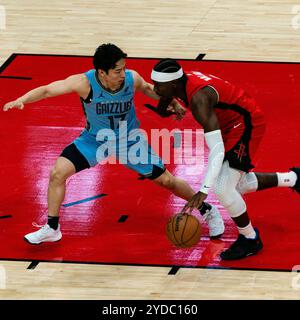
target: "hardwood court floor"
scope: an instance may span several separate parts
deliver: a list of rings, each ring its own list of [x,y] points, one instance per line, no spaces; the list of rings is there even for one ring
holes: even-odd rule
[[[299,299],[299,290],[291,288],[294,274],[287,272],[279,272],[200,269],[190,269],[186,268],[180,269],[176,275],[168,275],[169,268],[161,267],[144,267],[72,264],[56,263],[41,263],[34,269],[27,269],[29,262],[22,262],[2,261],[1,265],[6,268],[6,289],[0,289],[0,299],[87,299],[91,300],[108,299],[151,299],[183,299],[256,299],[260,300],[269,299]]]

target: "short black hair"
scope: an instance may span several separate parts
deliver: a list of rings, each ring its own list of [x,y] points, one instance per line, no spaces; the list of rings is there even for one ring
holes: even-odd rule
[[[156,71],[160,72],[169,73],[175,72],[179,70],[180,70],[181,66],[180,65],[176,60],[168,58],[160,60],[156,65],[155,65],[153,69]]]
[[[155,71],[166,73],[170,73],[175,72],[181,69],[181,66],[176,60],[168,58],[164,58],[166,59],[161,59],[153,68],[154,72]],[[178,79],[180,82],[186,83],[187,79],[185,72],[182,77]]]
[[[109,69],[114,69],[118,61],[127,57],[127,54],[123,52],[120,48],[113,44],[109,43],[105,44],[103,44],[98,47],[95,52],[93,59],[93,63],[94,67],[96,70],[100,69],[106,71],[104,72],[108,73]]]

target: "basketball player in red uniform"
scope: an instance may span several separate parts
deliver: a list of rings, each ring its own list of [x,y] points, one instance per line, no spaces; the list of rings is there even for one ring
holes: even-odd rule
[[[239,233],[238,239],[228,249],[221,253],[221,258],[227,260],[240,259],[257,253],[263,246],[258,230],[253,227],[249,218],[245,202],[242,195],[246,193],[273,187],[289,187],[300,193],[300,167],[291,168],[289,172],[283,173],[265,173],[249,172],[254,168],[256,152],[264,135],[265,129],[265,122],[263,113],[260,109],[255,100],[242,89],[226,81],[214,76],[192,71],[183,72],[182,68],[174,59],[163,59],[156,64],[152,70],[151,77],[154,83],[154,89],[157,94],[165,98],[176,98],[182,101],[191,111],[195,119],[203,128],[206,143],[209,147],[208,168],[201,188],[185,206],[181,212],[190,213],[194,208],[198,208],[206,198],[210,188],[214,191],[219,201],[227,210],[237,226]]]

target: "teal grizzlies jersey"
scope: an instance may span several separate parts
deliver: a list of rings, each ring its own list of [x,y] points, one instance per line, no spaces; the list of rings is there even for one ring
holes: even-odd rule
[[[86,128],[89,133],[96,136],[99,130],[104,129],[110,129],[118,133],[118,130],[120,121],[127,121],[127,128],[128,132],[133,129],[139,128],[139,122],[136,116],[134,105],[134,80],[132,72],[128,70],[125,71],[125,80],[123,85],[118,92],[112,93],[106,90],[101,84],[96,74],[96,70],[92,69],[85,73],[86,76],[90,83],[92,91],[92,97],[87,101],[82,101],[82,102],[87,120],[87,124]]]

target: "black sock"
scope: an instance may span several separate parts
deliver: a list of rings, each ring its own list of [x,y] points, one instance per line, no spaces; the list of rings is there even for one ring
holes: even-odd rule
[[[201,207],[198,208],[199,212],[200,210],[201,215],[204,215],[207,211],[208,209],[208,211],[211,210],[212,206],[208,203],[207,202],[203,202],[201,206]]]
[[[54,217],[48,216],[48,224],[52,229],[57,230],[58,228],[59,217]]]

